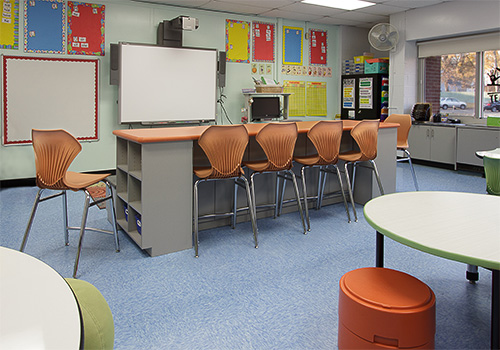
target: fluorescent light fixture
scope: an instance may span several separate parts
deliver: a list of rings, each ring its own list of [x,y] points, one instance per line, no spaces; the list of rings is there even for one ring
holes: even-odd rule
[[[347,10],[353,10],[366,7],[375,5],[375,3],[359,0],[302,0],[303,3],[311,4],[316,5],[322,6],[342,9]]]

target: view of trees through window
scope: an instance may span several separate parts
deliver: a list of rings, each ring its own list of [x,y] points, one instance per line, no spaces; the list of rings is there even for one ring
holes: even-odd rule
[[[452,116],[467,116],[486,117],[490,115],[500,115],[500,50],[491,51],[460,53],[425,58],[425,101],[432,103],[434,113],[440,112]],[[477,109],[475,103],[479,100],[481,105]],[[482,99],[476,99],[476,94],[481,94]]]

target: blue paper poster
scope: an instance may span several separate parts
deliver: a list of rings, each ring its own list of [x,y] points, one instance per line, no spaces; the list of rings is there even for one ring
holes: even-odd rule
[[[303,28],[300,28],[284,26],[283,29],[283,53],[284,51],[283,60],[283,64],[288,65],[302,65],[303,35]]]
[[[24,48],[25,52],[38,53],[65,53],[65,2],[62,0],[25,0],[24,23]]]

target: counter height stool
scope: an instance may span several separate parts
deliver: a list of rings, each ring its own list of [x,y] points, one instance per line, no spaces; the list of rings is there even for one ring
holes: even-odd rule
[[[392,123],[396,123],[400,124],[397,130],[397,150],[403,151],[405,156],[397,158],[396,162],[409,162],[409,164],[413,179],[415,188],[418,192],[419,189],[414,169],[409,151],[408,138],[409,133],[412,123],[411,116],[408,114],[392,114],[383,121],[385,122]]]
[[[251,195],[248,181],[245,177],[242,167],[242,159],[246,149],[249,139],[248,133],[246,129],[243,125],[224,125],[216,126],[214,125],[207,128],[201,135],[198,141],[199,145],[205,153],[210,163],[209,167],[194,167],[193,170],[195,175],[199,178],[194,185],[194,208],[193,212],[194,220],[194,225],[193,236],[195,251],[195,257],[198,257],[198,227],[200,219],[227,216],[233,216],[232,226],[235,227],[236,220],[237,206],[236,199],[238,186],[243,186],[246,188],[248,207],[251,219],[255,244],[255,248],[258,248],[257,234],[258,235],[255,217],[255,210]],[[198,186],[201,181],[209,181],[226,180],[229,179],[234,179],[234,195],[233,212],[229,213],[218,213],[199,216],[198,199]]]
[[[377,144],[379,124],[379,120],[362,120],[349,132],[359,147],[359,151],[355,150],[339,153],[339,159],[345,161],[345,172],[348,184],[348,189],[355,218],[357,222],[357,216],[352,192],[354,188],[356,167],[362,162],[369,162],[375,174],[381,195],[385,194],[384,192],[378,171],[374,160],[377,155]],[[352,186],[350,181],[348,169],[348,164],[353,164]]]
[[[76,279],[83,239],[85,231],[95,231],[114,235],[116,252],[120,252],[112,188],[106,178],[112,174],[86,174],[67,171],[69,167],[82,148],[78,140],[65,130],[42,130],[32,129],[32,142],[35,155],[36,177],[36,183],[39,188],[31,213],[21,246],[20,251],[24,251],[37,208],[39,203],[60,196],[63,200],[63,216],[66,245],[69,245],[68,230],[79,230],[79,240],[73,274]],[[85,227],[89,208],[108,200],[111,200],[112,223],[113,231]],[[80,227],[68,227],[67,201],[66,190],[83,191],[85,195],[84,209]],[[109,195],[104,198],[94,199],[86,188],[102,181],[107,186]],[[61,191],[42,198],[42,193],[45,189]]]
[[[266,155],[266,160],[247,161],[242,164],[253,171],[250,177],[250,184],[253,201],[255,205],[254,209],[256,214],[257,208],[274,207],[274,217],[277,216],[279,205],[279,188],[280,178],[292,180],[294,187],[298,209],[301,217],[304,234],[307,234],[299,192],[295,175],[292,170],[293,164],[293,155],[298,134],[297,123],[269,123],[262,128],[256,136],[256,140]],[[255,179],[256,175],[265,174],[268,173],[275,173],[276,177],[275,204],[266,204],[257,206],[255,195]]]
[[[321,206],[327,173],[337,173],[340,188],[349,222],[351,221],[346,199],[340,174],[337,164],[343,130],[343,121],[318,121],[307,133],[308,138],[312,143],[316,151],[313,155],[299,156],[294,156],[294,161],[302,165],[301,170],[301,174],[304,202],[308,232],[310,229],[310,223],[308,205],[308,199],[316,199],[316,207],[318,210]],[[319,168],[318,185],[317,196],[308,196],[308,192],[306,187],[305,168]],[[280,204],[284,201],[282,195]]]

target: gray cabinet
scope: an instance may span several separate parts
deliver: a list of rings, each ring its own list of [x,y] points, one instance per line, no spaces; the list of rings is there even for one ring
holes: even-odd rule
[[[500,128],[492,127],[488,129],[484,128],[458,127],[457,130],[457,163],[478,166],[483,166],[483,161],[475,155],[476,151],[491,150],[500,147]]]
[[[418,159],[431,161],[454,165],[456,160],[456,127],[441,126],[413,125],[410,130],[409,139],[409,150],[413,159]]]

